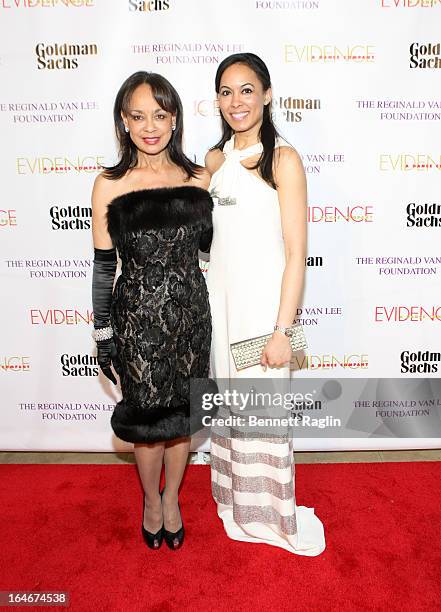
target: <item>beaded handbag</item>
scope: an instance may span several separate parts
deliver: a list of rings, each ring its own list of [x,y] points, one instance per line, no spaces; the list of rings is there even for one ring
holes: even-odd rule
[[[268,334],[230,344],[230,348],[237,371],[259,364],[262,351],[268,341],[272,336],[272,334]],[[307,341],[302,327],[299,323],[291,327],[292,335],[289,337],[292,350],[294,352],[303,350],[307,348]]]

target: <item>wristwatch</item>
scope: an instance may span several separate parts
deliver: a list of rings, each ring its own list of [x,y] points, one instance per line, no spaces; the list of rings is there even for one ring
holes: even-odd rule
[[[276,324],[274,327],[274,331],[278,331],[290,338],[292,337],[294,332],[293,328],[294,326],[292,325],[288,327],[284,327]]]

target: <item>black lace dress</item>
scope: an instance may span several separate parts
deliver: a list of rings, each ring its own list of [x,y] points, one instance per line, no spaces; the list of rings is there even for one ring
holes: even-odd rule
[[[205,281],[199,267],[198,248],[205,249],[211,232],[212,199],[207,191],[196,187],[181,187],[149,189],[129,193],[116,198],[109,204],[107,216],[109,233],[118,251],[122,264],[122,272],[116,283],[112,299],[111,320],[118,357],[117,361],[123,398],[117,405],[111,419],[112,428],[120,439],[131,442],[152,442],[169,440],[189,435],[189,396],[190,378],[202,378],[208,376],[209,356],[211,337],[211,316]]]

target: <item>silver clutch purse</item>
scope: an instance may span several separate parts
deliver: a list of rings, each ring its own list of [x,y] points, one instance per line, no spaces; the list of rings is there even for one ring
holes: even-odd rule
[[[259,364],[262,351],[267,342],[271,338],[272,334],[268,334],[234,343],[233,342],[230,346],[234,362],[237,370],[241,370]],[[307,348],[306,338],[302,327],[299,323],[292,327],[292,335],[290,338],[291,347],[293,352],[300,351]]]

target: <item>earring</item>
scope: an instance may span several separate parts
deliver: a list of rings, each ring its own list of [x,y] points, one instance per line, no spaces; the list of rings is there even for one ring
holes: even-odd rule
[[[175,131],[176,127],[176,125],[174,124],[172,124],[172,131]]]
[[[128,133],[129,133],[129,129],[126,125],[125,127],[125,132]]]

